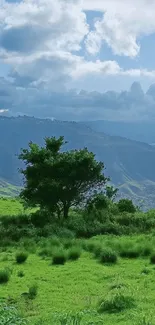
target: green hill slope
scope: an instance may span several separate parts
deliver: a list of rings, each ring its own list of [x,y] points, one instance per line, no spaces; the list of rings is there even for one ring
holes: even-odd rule
[[[20,187],[18,186],[13,185],[7,182],[0,178],[0,196],[7,197],[11,197],[18,196],[18,195],[20,191]]]

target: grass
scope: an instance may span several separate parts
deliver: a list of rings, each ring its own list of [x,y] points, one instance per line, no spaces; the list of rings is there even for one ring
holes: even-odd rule
[[[24,209],[24,207],[20,200],[16,198],[8,197],[0,197],[0,218],[6,216],[16,216],[27,213],[28,214],[33,211],[36,211],[36,209],[32,209],[28,208],[29,209]]]
[[[105,312],[110,313],[118,313],[124,311],[125,309],[129,309],[135,307],[135,301],[133,297],[131,296],[123,295],[125,294],[118,292],[120,293],[118,293],[114,295],[109,298],[104,299],[99,302],[98,310],[100,314]]]
[[[16,302],[16,306],[24,313],[24,317],[29,321],[31,325],[35,325],[40,318],[44,320],[43,325],[62,324],[58,321],[54,321],[55,313],[63,318],[64,313],[68,314],[72,311],[73,315],[84,310],[84,313],[80,325],[96,324],[100,321],[104,324],[108,325],[117,324],[124,325],[141,324],[144,315],[147,321],[153,316],[152,325],[155,319],[154,306],[155,293],[153,284],[155,275],[154,265],[150,263],[150,257],[140,257],[133,259],[119,257],[118,262],[112,266],[98,263],[92,252],[83,251],[80,257],[77,261],[68,262],[61,266],[51,265],[51,256],[43,260],[37,253],[29,253],[29,257],[26,262],[22,266],[22,274],[21,271],[21,266],[14,261],[16,249],[12,247],[10,253],[8,248],[8,259],[3,258],[7,252],[1,252],[0,269],[12,268],[12,273],[9,281],[5,285],[1,285],[0,296],[7,300],[12,299]],[[133,246],[143,243],[154,245],[155,241],[154,236],[148,236],[119,237],[111,236],[99,236],[90,240],[96,246],[106,247],[109,246],[113,251],[115,247],[118,254],[121,245],[129,240]],[[112,311],[114,306],[117,305],[117,312],[105,311],[101,313],[98,312],[98,301],[102,301],[105,309],[112,304]],[[24,296],[29,295],[29,290],[31,290],[32,296],[36,299],[25,299]],[[41,242],[37,248],[42,250],[45,243]],[[36,282],[38,290],[30,284]],[[36,289],[36,294],[32,294]],[[130,298],[134,297],[134,301]]]
[[[97,325],[102,324],[111,325],[115,324],[124,325],[155,325],[155,319],[154,303],[155,295],[154,285],[155,273],[155,266],[151,259],[154,258],[155,234],[147,235],[123,236],[97,236],[88,240],[79,240],[53,237],[48,239],[41,239],[40,242],[35,242],[33,238],[29,239],[24,239],[18,243],[13,242],[9,244],[9,239],[1,249],[0,256],[0,275],[6,272],[9,276],[8,281],[2,282],[0,286],[0,305],[2,301],[9,304],[13,302],[17,309],[21,312],[30,325]],[[19,201],[14,199],[0,199],[0,216],[18,215],[25,213],[23,207]],[[98,263],[100,256],[108,247],[108,252],[114,252],[118,258],[117,263]],[[25,263],[21,264],[16,263],[15,257],[18,249],[21,252],[28,252],[28,258]],[[104,305],[104,311],[99,312],[98,301],[102,302],[102,308]],[[51,263],[53,256],[56,256],[57,262],[55,265]],[[70,252],[73,261],[69,262],[68,256]],[[57,265],[59,259],[65,264]],[[82,318],[78,317],[82,310],[83,312]],[[77,256],[76,261],[72,256]],[[30,285],[35,282],[37,285]],[[75,252],[75,247],[79,248]]]

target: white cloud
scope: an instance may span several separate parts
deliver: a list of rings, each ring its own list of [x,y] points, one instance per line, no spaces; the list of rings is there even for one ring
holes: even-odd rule
[[[106,42],[108,46],[112,48],[113,52],[118,55],[122,55],[131,57],[135,57],[139,54],[140,50],[140,46],[138,40],[140,36],[149,35],[155,32],[155,0],[128,0],[124,1],[120,0],[96,0],[95,2],[91,0],[83,0],[83,8],[89,10],[101,10],[103,13],[103,18],[95,23],[95,30],[88,35],[86,42],[86,46],[89,53],[94,54],[98,53],[101,47],[102,43]]]
[[[155,1],[143,0],[94,0],[23,0],[19,2],[9,3],[4,0],[0,0],[0,59],[13,68],[10,76],[14,79],[16,86],[24,87],[48,87],[54,90],[62,90],[67,83],[91,75],[105,75],[137,77],[144,76],[148,78],[155,78],[155,72],[146,70],[137,69],[125,70],[115,61],[109,61],[92,60],[86,56],[84,58],[85,46],[90,54],[96,54],[100,51],[103,41],[107,43],[113,50],[117,54],[135,57],[140,52],[140,46],[137,41],[138,37],[144,34],[149,34],[155,31],[155,22],[154,17]],[[95,31],[90,31],[88,26],[84,9],[91,10],[99,10],[103,12],[103,19],[95,21]],[[79,51],[82,49],[83,57]]]
[[[86,22],[86,16],[82,9],[80,0],[24,0],[19,3],[8,3],[4,1],[0,1],[0,58],[6,63],[12,66],[15,72],[13,75],[25,76],[27,78],[31,77],[35,81],[41,78],[45,80],[49,79],[53,81],[63,83],[70,75],[70,70],[73,66],[73,62],[77,59],[76,53],[80,50],[82,41],[89,31],[89,27]]]

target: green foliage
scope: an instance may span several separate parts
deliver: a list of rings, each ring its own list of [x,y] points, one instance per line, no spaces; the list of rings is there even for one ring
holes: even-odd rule
[[[22,149],[19,159],[23,160],[26,164],[26,169],[21,171],[25,179],[25,187],[20,196],[28,203],[33,206],[40,206],[41,210],[50,212],[51,216],[55,211],[60,219],[62,211],[64,219],[68,218],[69,208],[83,202],[90,191],[104,186],[107,180],[103,174],[104,164],[95,160],[95,155],[86,148],[82,150],[73,150],[66,152],[61,151],[63,145],[66,143],[63,137],[55,138],[55,137],[45,139],[45,147],[40,148],[37,144],[29,143],[29,149]]]
[[[109,248],[106,248],[102,249],[99,255],[99,259],[101,263],[108,264],[116,264],[117,262],[117,254]]]
[[[29,287],[28,295],[28,298],[32,300],[36,298],[38,291],[38,286],[35,284]]]
[[[23,318],[22,317],[14,307],[9,307],[5,305],[0,305],[0,325],[26,325],[27,323],[27,321]]]
[[[8,282],[10,278],[10,271],[7,269],[2,269],[4,270],[0,270],[0,284],[4,284]]]
[[[101,211],[99,210],[107,209],[108,207],[108,203],[109,203],[107,199],[107,198],[104,193],[100,192],[102,193],[96,193],[89,199],[88,199],[87,203],[86,208],[89,214],[90,213],[95,211],[93,210]]]
[[[20,271],[18,271],[17,275],[19,275],[17,276],[21,278],[24,277],[25,274],[24,273],[21,269]]]
[[[110,200],[114,201],[114,199],[115,199],[118,192],[118,191],[117,187],[116,189],[112,186],[106,186],[106,197]]]
[[[63,265],[65,264],[67,260],[67,256],[66,252],[61,249],[57,249],[53,254],[52,263],[54,265]]]
[[[150,258],[150,260],[151,264],[155,264],[155,252],[153,252]]]
[[[122,293],[119,292],[106,299],[101,300],[99,303],[98,308],[98,312],[103,313],[105,312],[110,313],[118,313],[124,311],[125,309],[129,309],[133,307],[135,307],[135,301],[133,297],[126,295],[125,295]]]
[[[138,258],[140,255],[140,251],[139,246],[135,245],[131,246],[133,245],[129,246],[125,244],[124,246],[120,248],[120,256],[123,258]]]
[[[79,259],[81,255],[81,251],[79,247],[72,247],[68,252],[68,259],[74,261]]]
[[[118,203],[117,203],[119,211],[122,212],[134,213],[136,212],[136,208],[133,203],[132,200],[126,199],[121,199],[121,201],[120,199]]]
[[[24,263],[27,259],[28,257],[28,253],[25,251],[19,251],[21,252],[17,252],[15,258],[16,258],[16,262],[19,264],[20,264]]]

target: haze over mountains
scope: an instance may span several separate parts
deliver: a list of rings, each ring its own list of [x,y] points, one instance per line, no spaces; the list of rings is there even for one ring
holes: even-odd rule
[[[29,140],[38,143],[39,145],[43,145],[43,140],[45,136],[57,136],[64,135],[65,139],[70,142],[66,145],[66,149],[80,148],[87,147],[96,154],[96,158],[104,162],[106,167],[106,175],[111,177],[112,183],[120,188],[120,195],[125,195],[134,199],[138,204],[140,200],[145,199],[149,207],[153,206],[155,194],[155,174],[154,170],[155,162],[155,147],[145,143],[139,142],[116,136],[110,136],[103,133],[97,132],[83,123],[57,121],[57,120],[52,121],[44,119],[38,119],[24,116],[16,118],[0,117],[0,178],[3,180],[15,185],[22,185],[21,178],[17,168],[21,167],[17,157],[20,151],[20,148],[27,147]]]

